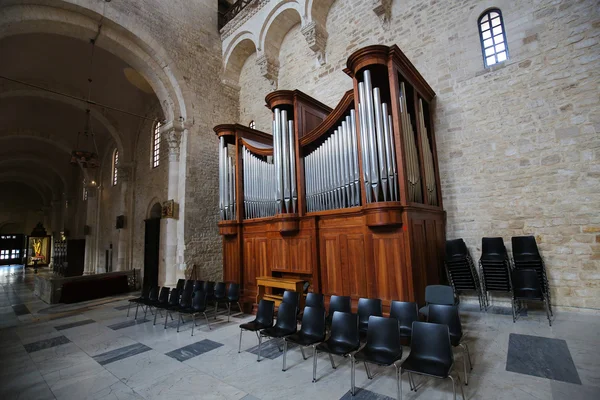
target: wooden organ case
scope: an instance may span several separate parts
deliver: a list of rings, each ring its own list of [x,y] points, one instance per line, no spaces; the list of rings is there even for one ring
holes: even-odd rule
[[[445,234],[445,213],[443,209],[432,114],[435,93],[398,47],[375,45],[358,50],[349,57],[344,72],[352,78],[354,89],[346,92],[334,110],[299,91],[275,91],[266,96],[267,106],[274,112],[273,135],[238,125],[219,125],[214,128],[220,142],[220,200],[221,220],[218,226],[223,239],[224,280],[242,283],[242,300],[247,307],[256,302],[258,276],[306,280],[310,282],[312,291],[325,294],[327,303],[331,295],[350,295],[355,306],[360,297],[382,298],[384,311],[388,313],[391,300],[416,301],[423,305],[426,285],[439,283],[442,275]]]

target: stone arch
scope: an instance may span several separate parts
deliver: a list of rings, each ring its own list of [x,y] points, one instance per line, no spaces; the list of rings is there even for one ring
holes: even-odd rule
[[[27,140],[38,141],[50,146],[54,147],[64,153],[70,154],[72,150],[70,146],[59,138],[54,135],[48,134],[44,134],[40,132],[30,131],[20,131],[10,130],[1,132],[0,133],[0,143],[4,141],[8,141],[25,139]]]
[[[22,232],[24,229],[24,224],[25,223],[12,220],[8,220],[0,223],[0,233],[5,234],[15,233]],[[17,228],[12,228],[13,225]],[[8,229],[8,227],[11,227],[11,229]]]
[[[175,68],[175,64],[167,54],[165,50],[149,33],[137,26],[133,26],[135,19],[120,20],[127,25],[122,25],[112,19],[110,8],[102,20],[102,32],[98,40],[97,45],[112,53],[126,62],[134,68],[149,82],[160,101],[166,120],[178,120],[181,116],[185,122],[188,118],[187,106],[191,104],[192,93],[182,87],[184,81],[181,75]],[[92,37],[96,34],[105,2],[90,3],[90,8],[82,7],[77,0],[48,0],[48,5],[26,4],[14,4],[1,7],[0,18],[0,39],[13,35],[29,33],[50,33],[73,37],[79,39]]]
[[[223,56],[224,62],[224,81],[230,84],[237,85],[239,82],[240,73],[243,66],[248,57],[257,51],[256,40],[253,34],[248,31],[244,31],[237,35],[225,51]]]
[[[29,173],[23,172],[18,173],[14,172],[0,174],[0,182],[18,182],[23,184],[29,187],[39,194],[41,199],[44,206],[49,206],[51,203],[52,192],[52,188],[49,183],[45,181],[39,177]],[[43,188],[48,192],[46,194],[42,188]]]
[[[49,170],[61,181],[64,193],[68,191],[69,186],[66,179],[61,172],[55,166],[36,157],[30,156],[22,156],[18,157],[10,158],[5,158],[0,161],[0,166],[5,164],[20,163],[25,163],[28,165],[35,165],[39,167],[43,170]]]
[[[157,198],[153,198],[149,203],[148,207],[147,208],[147,214],[146,212],[147,219],[150,219],[161,218],[162,214],[162,207],[160,203]]]
[[[268,14],[264,21],[259,34],[259,50],[268,57],[278,61],[280,47],[284,37],[291,28],[299,23],[302,23],[302,17],[303,11],[295,0],[283,1]]]

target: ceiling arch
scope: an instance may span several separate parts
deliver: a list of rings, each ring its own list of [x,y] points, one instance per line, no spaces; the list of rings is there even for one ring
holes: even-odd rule
[[[41,159],[34,155],[15,154],[13,157],[9,156],[3,156],[0,160],[0,171],[4,170],[11,171],[17,171],[21,169],[27,169],[30,167],[37,167],[38,169],[35,173],[45,174],[50,172],[52,177],[57,178],[62,185],[62,192],[68,192],[69,186],[66,178],[64,175],[64,171],[60,171],[57,167],[47,160]]]
[[[45,181],[38,176],[28,173],[0,173],[0,182],[5,183],[12,182],[16,182],[21,183],[27,186],[38,193],[42,202],[42,206],[50,206],[52,199],[52,190]]]

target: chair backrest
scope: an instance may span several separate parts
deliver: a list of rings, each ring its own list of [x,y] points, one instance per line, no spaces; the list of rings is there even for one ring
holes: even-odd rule
[[[513,256],[518,257],[518,255],[539,255],[539,251],[537,246],[536,241],[534,236],[518,236],[511,238]]]
[[[381,299],[360,298],[358,302],[358,307],[359,323],[364,324],[368,323],[371,316],[382,316],[382,303]]]
[[[398,324],[396,320],[377,316],[369,316],[366,347],[370,349],[376,349],[379,351],[384,351],[396,354],[402,354],[402,346],[400,340],[400,332]]]
[[[297,307],[292,304],[283,302],[278,306],[277,318],[275,326],[283,330],[296,331],[297,327],[296,319],[297,311]]]
[[[303,311],[302,322],[300,331],[304,334],[309,335],[320,337],[324,340],[326,331],[325,316],[325,309],[321,307],[316,307],[306,306]]]
[[[446,242],[446,258],[461,257],[466,257],[468,253],[467,247],[462,238],[458,238],[460,239],[448,240]]]
[[[212,296],[214,293],[214,289],[215,283],[211,281],[206,281],[204,282],[203,291],[206,292],[207,296]]]
[[[273,301],[261,299],[259,303],[255,321],[266,326],[272,326],[274,318],[274,307],[275,305]]]
[[[152,285],[145,285],[142,287],[142,291],[140,297],[143,299],[148,299],[150,291],[151,291],[152,287]]]
[[[177,286],[176,284],[176,289],[177,289],[181,292],[183,290],[185,283],[185,279],[178,279]]]
[[[240,285],[237,283],[230,283],[229,287],[228,288],[227,296],[228,300],[234,302],[239,300]]]
[[[409,357],[419,359],[434,360],[442,363],[448,366],[452,365],[454,359],[452,347],[450,341],[450,337],[449,330],[447,325],[415,321],[413,324],[413,334],[411,342],[411,349]]]
[[[515,292],[522,290],[526,290],[539,292],[539,297],[541,297],[542,290],[537,271],[534,269],[514,269],[511,274],[512,285]]]
[[[412,324],[414,321],[418,321],[418,307],[416,303],[410,302],[392,301],[390,308],[390,318],[394,318],[398,321],[400,328],[408,329],[412,329]]]
[[[325,309],[324,300],[324,295],[319,293],[307,293],[306,297],[305,306],[306,307],[315,307],[320,308],[324,310]]]
[[[181,295],[180,304],[181,308],[187,308],[192,306],[193,289],[193,285],[186,285]]]
[[[194,281],[191,280],[187,280],[185,283],[184,288],[183,287],[184,292],[187,291],[191,291],[193,294],[193,291]]]
[[[180,292],[177,288],[170,290],[169,302],[167,303],[171,306],[175,306],[179,304],[179,296]]]
[[[152,301],[156,301],[158,300],[159,290],[158,286],[155,286],[151,288],[151,289],[148,296],[148,300]]]
[[[355,345],[357,349],[360,344],[360,337],[358,325],[358,315],[347,312],[334,311],[332,320],[330,340],[344,343],[351,345]]]
[[[433,304],[429,304],[428,322],[432,323],[443,324],[448,326],[450,334],[455,336],[462,337],[462,327],[459,314],[458,306],[445,305]]]
[[[340,296],[332,295],[330,298],[328,314],[329,318],[333,318],[332,317],[336,311],[346,313],[352,313],[351,304],[351,298],[348,296]]]
[[[200,312],[205,310],[206,308],[206,293],[203,291],[198,290],[194,292],[192,303],[192,309],[195,311]]]
[[[299,306],[300,293],[286,290],[287,291],[284,291],[282,302],[284,303],[291,304],[298,308]]]
[[[430,285],[426,287],[425,294],[425,299],[426,303],[431,304],[439,304],[454,305],[455,301],[454,292],[451,286],[439,285]]]
[[[215,297],[220,298],[225,297],[226,291],[226,284],[223,282],[217,282],[214,289],[214,293]]]
[[[506,250],[503,239],[502,237],[483,237],[482,240],[482,254],[501,255],[506,255]]]
[[[160,291],[158,299],[158,301],[160,304],[164,304],[168,303],[170,291],[170,288],[165,286],[163,286]]]
[[[198,291],[202,291],[204,285],[204,281],[202,280],[195,280],[194,282],[194,286],[193,288],[194,292]]]

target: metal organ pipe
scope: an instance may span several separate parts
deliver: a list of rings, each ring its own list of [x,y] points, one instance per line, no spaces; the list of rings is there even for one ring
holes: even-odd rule
[[[223,136],[221,136],[219,140],[219,203],[221,220],[236,220],[235,209],[235,165],[231,157],[228,156],[228,149]]]

